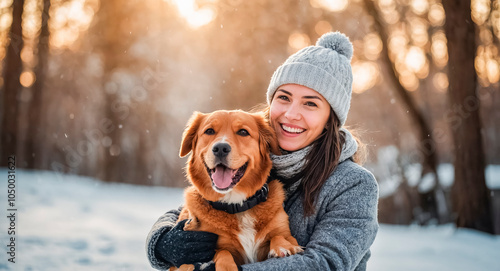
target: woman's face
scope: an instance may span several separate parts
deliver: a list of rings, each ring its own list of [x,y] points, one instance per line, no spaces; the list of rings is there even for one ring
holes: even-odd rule
[[[295,151],[303,148],[311,144],[322,132],[328,120],[330,112],[330,105],[319,93],[312,89],[301,85],[291,84],[286,84],[279,87],[275,93],[270,106],[270,116],[271,124],[276,132],[279,144],[281,148],[287,151]]]

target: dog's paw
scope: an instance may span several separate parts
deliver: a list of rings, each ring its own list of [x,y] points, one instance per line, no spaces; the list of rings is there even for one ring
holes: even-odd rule
[[[189,219],[184,226],[183,230],[186,231],[196,231],[198,228],[199,227],[199,223],[197,219],[195,218],[193,219]]]
[[[295,239],[293,239],[290,241],[281,236],[276,236],[271,239],[270,248],[268,255],[269,258],[285,257],[299,253],[303,251],[302,247],[298,245]]]
[[[294,248],[292,250],[293,254],[292,252],[292,255],[303,252],[304,251],[304,247],[298,246],[294,246]]]
[[[298,253],[303,252],[303,248],[299,246],[291,246],[293,247],[286,249],[288,248],[278,247],[280,248],[271,249],[268,254],[268,258],[281,258],[293,255]]]
[[[277,249],[271,249],[268,254],[268,258],[279,258],[286,257],[292,255],[291,251],[284,248],[279,248]]]

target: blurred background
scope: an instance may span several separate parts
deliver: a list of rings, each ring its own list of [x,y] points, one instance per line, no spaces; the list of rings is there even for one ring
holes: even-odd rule
[[[16,155],[17,167],[88,176],[104,181],[151,186],[183,187],[187,185],[183,170],[186,160],[178,157],[182,132],[193,111],[208,112],[219,109],[250,109],[265,102],[265,92],[273,72],[289,55],[315,42],[324,32],[339,31],[349,36],[354,46],[352,65],[354,76],[353,97],[347,125],[357,131],[370,150],[366,166],[375,174],[380,186],[379,219],[381,223],[431,225],[450,223],[488,233],[500,234],[500,94],[499,90],[500,0],[447,1],[429,0],[309,0],[305,1],[181,0],[0,0],[0,58],[1,62],[0,99],[1,166],[6,168],[8,155]]]

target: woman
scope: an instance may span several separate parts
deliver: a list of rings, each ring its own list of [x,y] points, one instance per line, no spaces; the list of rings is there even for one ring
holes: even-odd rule
[[[371,173],[354,162],[359,155],[357,140],[343,127],[349,110],[352,90],[352,73],[350,63],[352,55],[352,45],[347,37],[336,32],[323,35],[314,46],[307,47],[290,56],[274,73],[267,91],[268,114],[271,125],[275,129],[282,155],[272,155],[274,176],[284,183],[286,191],[285,210],[289,216],[291,233],[305,249],[303,253],[283,258],[269,259],[265,261],[241,266],[241,270],[365,270],[370,253],[369,249],[375,238],[378,229],[377,216],[377,204],[378,190],[376,181]],[[210,261],[213,256],[217,236],[204,232],[182,232],[183,221],[175,225],[179,211],[174,210],[167,213],[157,221],[148,237],[147,244],[148,255],[153,268],[165,269],[172,265]],[[213,270],[213,264],[197,264],[196,270]]]

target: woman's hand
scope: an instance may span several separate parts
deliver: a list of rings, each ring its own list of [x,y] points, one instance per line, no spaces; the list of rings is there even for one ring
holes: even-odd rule
[[[169,231],[162,234],[159,238],[155,248],[155,253],[157,258],[170,263],[177,267],[183,264],[192,264],[202,262],[211,262],[214,256],[218,237],[219,236],[213,233],[200,231],[184,231],[183,228],[188,219],[181,221]]]

